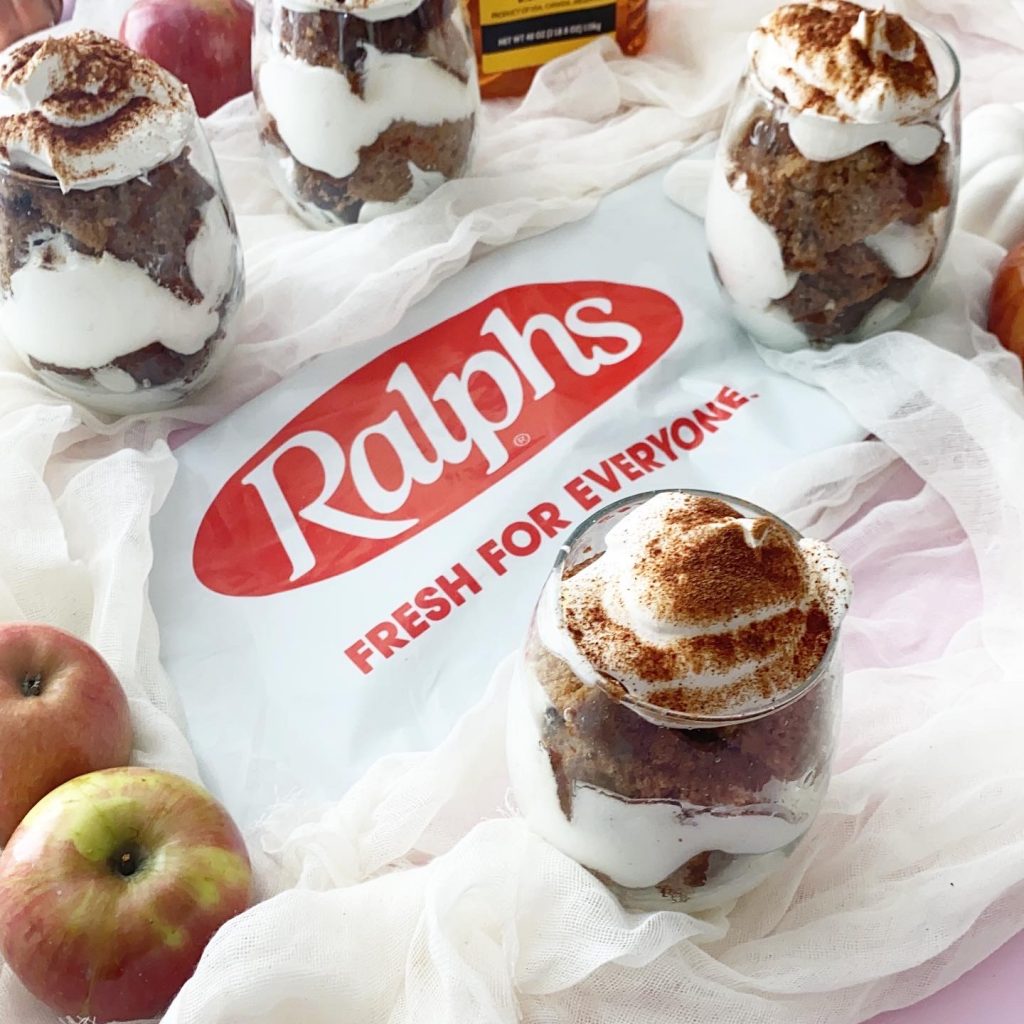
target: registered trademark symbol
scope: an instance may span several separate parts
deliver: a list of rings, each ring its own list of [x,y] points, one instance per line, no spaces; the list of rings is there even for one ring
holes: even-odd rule
[[[529,444],[532,439],[530,434],[526,433],[519,433],[513,437],[513,444],[517,447],[522,448]]]

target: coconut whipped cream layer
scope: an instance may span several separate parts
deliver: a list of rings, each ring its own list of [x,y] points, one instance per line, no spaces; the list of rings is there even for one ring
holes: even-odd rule
[[[93,31],[83,31],[64,36],[26,43],[9,52],[0,66],[0,154],[14,167],[56,179],[64,192],[121,184],[177,157],[185,148],[197,115],[189,90],[163,68],[116,41]]]
[[[718,716],[739,714],[800,686],[818,667],[849,603],[852,590],[848,573],[836,553],[823,542],[797,539],[772,517],[747,518],[719,499],[668,492],[656,495],[631,512],[608,532],[605,553],[555,585],[542,599],[538,626],[542,642],[569,665],[582,681],[620,686],[630,697],[684,714]]]
[[[927,122],[941,95],[939,76],[925,42],[907,21],[895,13],[865,9],[846,0],[820,0],[816,3],[796,3],[782,6],[765,18],[750,39],[749,54],[753,72],[766,91],[785,101],[792,142],[807,159],[821,162],[839,159],[880,141],[885,143],[905,162],[914,166],[930,158],[943,143],[941,130]]]
[[[290,56],[273,55],[259,69],[259,86],[261,97],[291,155],[306,166],[340,179],[350,176],[360,164],[360,150],[374,142],[393,123],[404,120],[417,125],[432,126],[471,117],[476,109],[475,82],[458,79],[435,61],[403,53],[384,53],[366,44],[361,69],[361,95],[353,90],[348,76],[330,68],[310,64]]]

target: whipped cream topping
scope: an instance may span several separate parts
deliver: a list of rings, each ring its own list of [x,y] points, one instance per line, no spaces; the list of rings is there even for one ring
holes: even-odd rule
[[[738,714],[801,685],[817,668],[850,602],[850,576],[834,551],[820,541],[798,540],[778,521],[770,517],[746,518],[724,502],[708,497],[668,492],[656,495],[624,517],[607,533],[605,553],[555,585],[542,600],[539,625],[542,642],[565,660],[583,682],[617,686],[636,699],[685,714],[708,715]]]
[[[749,48],[752,67],[763,87],[785,99],[792,110],[864,124],[877,124],[908,121],[928,114],[939,98],[938,76],[924,41],[901,16],[883,11],[870,11],[846,0],[822,0],[816,3],[795,3],[782,6],[765,18],[751,37]]]
[[[197,116],[189,89],[154,62],[138,54],[117,41],[92,31],[81,31],[69,35],[26,43],[10,51],[0,65],[0,153],[12,167],[55,178],[63,191],[115,185],[131,180],[178,156],[184,150]]]

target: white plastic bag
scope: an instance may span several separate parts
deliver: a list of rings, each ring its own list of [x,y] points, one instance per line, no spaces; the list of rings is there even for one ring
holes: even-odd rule
[[[191,733],[209,781],[242,820],[251,821],[282,799],[337,799],[381,754],[434,747],[478,697],[500,659],[520,643],[542,580],[571,528],[602,504],[626,494],[676,485],[742,492],[759,476],[813,449],[856,439],[863,433],[824,393],[765,370],[723,306],[712,278],[699,222],[671,206],[653,176],[609,196],[589,219],[480,260],[418,305],[396,330],[375,342],[326,356],[180,449],[177,482],[154,527],[157,558],[150,592],[162,630],[163,658],[190,714]]]

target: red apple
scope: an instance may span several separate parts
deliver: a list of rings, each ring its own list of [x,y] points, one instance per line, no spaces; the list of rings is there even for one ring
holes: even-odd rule
[[[1010,250],[998,270],[992,287],[988,329],[997,336],[1004,346],[1024,360],[1024,242]]]
[[[90,645],[61,630],[45,625],[26,623],[0,624],[0,846],[6,843],[22,818],[43,796],[66,781],[87,772],[128,764],[134,742],[126,697],[111,668]]]
[[[124,16],[119,35],[122,42],[159,64],[189,86],[200,115],[205,117],[228,101],[251,90],[251,39],[253,24],[253,8],[246,0],[137,0]]]
[[[70,781],[45,797],[25,818],[0,857],[0,954],[26,987],[57,1013],[105,1022],[151,1018],[163,1012],[195,968],[207,943],[222,924],[248,907],[251,895],[251,870],[244,842],[226,811],[204,790],[180,776],[145,768],[122,768],[96,772]]]

